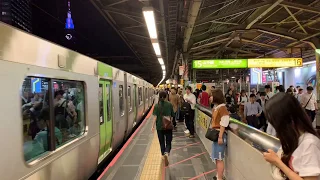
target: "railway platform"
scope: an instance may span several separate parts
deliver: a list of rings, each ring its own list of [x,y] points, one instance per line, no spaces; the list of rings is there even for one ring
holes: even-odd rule
[[[173,180],[186,179],[193,180],[197,179],[201,180],[210,179],[215,176],[215,166],[204,146],[198,137],[190,139],[184,135],[184,124],[179,122],[177,132],[173,133],[172,149],[169,158],[170,163],[166,168],[160,152],[160,147],[156,132],[152,133],[151,131],[152,123],[155,117],[152,114],[153,109],[152,108],[144,121],[123,147],[103,172],[98,179],[101,180],[121,180],[126,179],[139,180],[137,179],[146,180],[153,180],[157,179],[162,180]]]

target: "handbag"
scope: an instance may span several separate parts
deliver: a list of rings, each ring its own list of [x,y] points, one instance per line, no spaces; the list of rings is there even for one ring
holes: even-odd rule
[[[173,130],[173,124],[170,116],[163,116],[163,107],[161,107],[160,110],[160,116],[162,119],[161,118],[162,124],[162,129],[165,130]],[[159,105],[158,105],[160,108],[161,104],[160,106],[160,102],[159,100]]]
[[[206,133],[205,136],[206,138],[214,142],[217,142],[219,137],[219,134],[220,132],[214,128],[211,127],[212,121],[214,120],[211,120],[211,121],[208,128]]]

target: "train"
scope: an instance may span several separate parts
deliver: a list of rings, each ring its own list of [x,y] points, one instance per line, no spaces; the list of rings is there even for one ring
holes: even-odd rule
[[[105,159],[128,139],[133,130],[142,121],[144,116],[152,106],[155,96],[154,86],[141,78],[73,51],[17,29],[4,23],[0,23],[0,76],[2,84],[0,108],[1,120],[0,132],[1,136],[1,161],[0,176],[2,180],[25,179],[30,179],[34,180],[41,179],[55,180],[60,179],[78,180],[90,178]]]

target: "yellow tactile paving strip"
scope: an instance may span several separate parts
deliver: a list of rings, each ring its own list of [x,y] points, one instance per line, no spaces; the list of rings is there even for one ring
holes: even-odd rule
[[[164,165],[164,161],[161,154],[159,142],[157,137],[157,133],[155,130],[151,146],[150,147],[142,172],[140,178],[140,180],[162,180],[162,176]]]

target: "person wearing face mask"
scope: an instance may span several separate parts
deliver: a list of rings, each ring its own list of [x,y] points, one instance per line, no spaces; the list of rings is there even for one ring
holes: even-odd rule
[[[173,128],[172,119],[175,115],[172,104],[166,100],[167,98],[167,92],[163,91],[162,90],[159,94],[159,100],[157,104],[155,106],[153,111],[153,115],[156,116],[155,120],[154,120],[152,128],[152,132],[154,131],[155,127],[156,125],[156,127],[158,138],[160,145],[161,153],[165,161],[165,165],[168,166],[169,163],[168,158],[169,155],[171,150],[172,137]],[[163,123],[164,119],[167,119],[171,121],[170,126],[165,127],[165,124]]]
[[[184,103],[183,108],[184,106],[188,106],[188,107],[184,109],[187,109],[187,112],[185,114],[185,119],[186,125],[190,135],[189,136],[189,138],[194,138],[195,129],[194,126],[194,120],[195,110],[196,98],[194,94],[192,94],[192,88],[189,86],[187,86],[186,89],[186,93],[183,98],[186,103]],[[186,131],[184,132],[187,134],[188,134]]]

